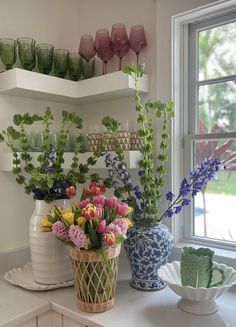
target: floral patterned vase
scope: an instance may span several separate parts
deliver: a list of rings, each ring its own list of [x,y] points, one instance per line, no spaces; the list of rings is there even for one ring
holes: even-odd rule
[[[168,257],[170,256],[173,244],[172,236],[167,227],[160,223],[151,227],[135,226],[129,230],[127,235],[127,239],[124,243],[124,247],[128,257],[131,268],[132,276],[130,283],[131,286],[139,290],[152,291],[161,289],[165,287],[165,284],[158,275],[158,268],[167,263]]]
[[[42,200],[36,200],[35,209],[31,217],[29,230],[30,236],[30,247],[33,277],[36,282],[43,284],[56,284],[73,279],[72,274],[72,270],[68,248],[53,235],[52,232],[42,232],[40,228],[40,222],[51,210],[55,209],[55,205],[62,208],[67,208],[71,206],[68,200],[57,200],[51,203],[48,203]]]

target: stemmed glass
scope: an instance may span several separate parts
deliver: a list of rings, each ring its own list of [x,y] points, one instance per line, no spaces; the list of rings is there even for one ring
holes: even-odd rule
[[[102,60],[103,64],[103,74],[106,74],[107,72],[107,64],[110,59],[114,56],[114,53],[112,49],[111,43],[111,39],[109,35],[109,31],[106,29],[98,29],[96,33],[95,42],[95,47],[98,57]]]
[[[129,51],[129,45],[128,36],[126,30],[125,25],[121,23],[117,23],[112,26],[111,36],[112,46],[113,51],[119,58],[119,70],[121,70],[122,66],[122,59],[126,53],[127,54]]]
[[[3,38],[1,39],[0,40],[0,53],[1,59],[7,70],[11,69],[14,64],[15,64],[17,56],[16,55],[16,41],[12,39],[7,38]]]
[[[94,76],[95,63],[95,59],[91,64],[90,61],[95,55],[96,54],[94,41],[92,35],[82,35],[80,41],[79,49],[79,53],[84,60],[86,61],[86,65],[83,64],[82,67],[82,71],[85,78],[89,78],[93,76]]]
[[[132,50],[136,53],[137,59],[137,65],[139,65],[139,55],[141,51],[145,48],[147,44],[146,37],[144,29],[145,28],[141,25],[135,25],[131,27],[129,38],[129,45]]]

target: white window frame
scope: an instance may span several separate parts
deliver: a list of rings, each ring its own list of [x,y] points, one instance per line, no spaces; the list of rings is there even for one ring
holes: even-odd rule
[[[172,175],[171,180],[173,193],[177,194],[179,190],[179,186],[184,174],[184,153],[183,151],[184,143],[192,140],[185,136],[188,134],[188,115],[189,113],[187,109],[189,104],[188,87],[188,71],[189,67],[188,52],[189,46],[188,42],[189,38],[189,28],[190,24],[199,23],[225,15],[231,14],[232,10],[236,10],[236,0],[222,0],[172,17],[172,96],[175,106],[175,118],[172,125],[172,136],[171,157]],[[172,258],[179,257],[180,249],[183,245],[200,246],[210,246],[215,252],[217,260],[236,267],[236,248],[234,249],[223,242],[210,243],[205,240],[200,241],[199,239],[190,238],[188,233],[191,229],[191,221],[187,227],[183,225],[188,221],[184,219],[183,215],[190,215],[190,207],[181,215],[175,216],[172,222],[172,230],[174,237],[174,241],[175,245]],[[189,168],[191,163],[190,161]]]

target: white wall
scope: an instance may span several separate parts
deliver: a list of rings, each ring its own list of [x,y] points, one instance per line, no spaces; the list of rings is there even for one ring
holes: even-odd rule
[[[151,88],[150,97],[154,98],[158,95],[162,100],[170,99],[170,87],[171,83],[170,76],[170,27],[171,15],[213,1],[205,0],[105,0],[20,0],[0,0],[0,7],[1,16],[0,25],[0,37],[7,37],[16,38],[22,36],[33,36],[38,42],[50,42],[57,48],[65,48],[72,51],[77,51],[79,43],[80,36],[85,33],[95,34],[97,28],[105,27],[110,29],[113,23],[120,22],[125,22],[128,32],[132,24],[144,24],[146,32],[148,45],[139,58],[146,63],[146,72],[151,75]],[[25,195],[21,186],[17,185],[10,173],[0,173],[0,203],[1,207],[0,218],[0,252],[7,250],[26,246],[28,242],[28,226],[29,218],[33,209],[33,202],[31,196]],[[80,114],[86,121],[85,130],[89,132],[91,127],[97,124],[102,117],[108,114],[121,120],[134,119],[134,100],[127,98],[107,102],[80,106]],[[0,95],[0,128],[9,125],[13,115],[18,112],[42,112],[47,104],[57,111],[63,109],[77,110],[78,107],[10,96]],[[108,67],[109,72],[115,70],[119,61],[114,57]],[[129,63],[135,60],[134,54],[130,52],[124,60],[124,64]],[[101,65],[97,59],[98,74],[101,74]]]
[[[46,42],[52,43],[57,48],[65,48],[72,51],[77,51],[77,23],[78,21],[76,8],[77,4],[77,0],[39,0],[23,0],[19,1],[15,0],[0,0],[0,7],[1,16],[0,25],[0,37],[9,37],[15,39],[22,36],[34,37],[37,43]],[[10,173],[6,173],[0,172],[0,240],[0,251],[8,250],[20,247],[25,247],[28,243],[28,225],[30,216],[33,210],[34,204],[31,196],[24,194],[23,188],[15,182],[14,176]],[[12,118],[15,113],[23,113],[28,111],[34,113],[43,113],[45,107],[50,106],[55,113],[55,116],[59,116],[59,112],[63,109],[76,110],[78,107],[49,102],[4,95],[0,95],[0,129],[10,125]]]

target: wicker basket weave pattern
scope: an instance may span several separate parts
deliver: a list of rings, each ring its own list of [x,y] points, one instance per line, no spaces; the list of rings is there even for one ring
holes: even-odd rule
[[[106,251],[109,265],[109,270],[105,265],[100,254],[94,251],[78,251],[74,248],[70,250],[70,254],[71,258],[75,281],[75,285],[79,309],[88,312],[102,312],[108,310],[113,306],[115,298],[115,291],[118,272],[118,262],[120,250],[120,246],[116,246]]]

